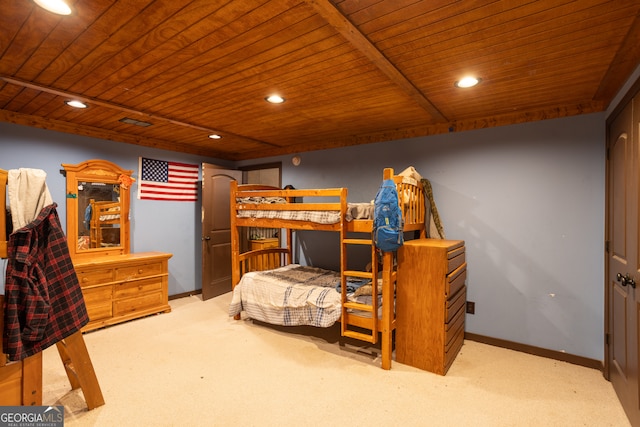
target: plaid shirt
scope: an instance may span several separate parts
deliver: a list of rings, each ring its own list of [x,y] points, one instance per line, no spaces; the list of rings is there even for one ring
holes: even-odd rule
[[[66,238],[63,232],[56,209],[57,205],[53,203],[43,209],[34,221],[10,235],[8,246],[8,263],[6,272],[5,295],[5,329],[3,337],[3,348],[11,361],[20,360],[37,353],[80,330],[89,320],[81,290],[69,253]]]

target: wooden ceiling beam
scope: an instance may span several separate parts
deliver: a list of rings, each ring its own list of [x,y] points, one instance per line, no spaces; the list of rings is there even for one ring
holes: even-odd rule
[[[86,125],[75,124],[59,120],[13,112],[0,109],[0,121],[20,125],[78,135],[117,142],[149,147],[176,152],[185,153],[223,159],[227,158],[227,153],[221,152],[214,149],[204,149],[172,141],[146,137],[142,136],[129,135],[104,129]]]
[[[66,98],[73,99],[126,113],[135,115],[159,122],[167,123],[196,130],[202,131],[208,134],[219,134],[224,137],[225,136],[232,137],[261,144],[270,147],[279,147],[279,145],[235,134],[222,130],[209,128],[178,120],[165,117],[151,113],[142,112],[125,106],[104,101],[79,94],[63,91],[53,88],[24,81],[10,77],[0,75],[0,79],[6,83],[47,93]]]
[[[423,108],[432,118],[434,123],[449,121],[428,98],[419,90],[414,85],[394,64],[390,62],[384,54],[378,50],[372,42],[353,24],[328,0],[305,0],[327,23],[337,31],[356,49],[364,55],[381,71],[393,82],[403,90]]]

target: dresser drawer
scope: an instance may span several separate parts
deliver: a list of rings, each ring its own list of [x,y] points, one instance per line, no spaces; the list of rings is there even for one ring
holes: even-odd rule
[[[97,285],[108,283],[113,281],[113,269],[106,268],[108,269],[98,269],[76,270],[76,273],[81,286],[82,287],[88,286]]]
[[[126,315],[138,312],[147,309],[162,306],[164,302],[165,298],[162,291],[147,293],[130,298],[126,298],[114,300],[114,315]]]
[[[449,323],[445,324],[445,351],[448,351],[455,339],[461,332],[464,333],[465,310],[459,310],[454,316],[452,320]]]
[[[112,286],[101,286],[92,288],[84,289],[82,291],[90,321],[95,321],[112,317]]]
[[[163,263],[161,261],[145,264],[141,264],[117,268],[115,274],[117,280],[132,280],[145,277],[156,275],[163,273]]]
[[[452,340],[448,344],[445,349],[444,361],[445,365],[445,372],[449,369],[462,346],[464,342],[464,327],[462,327],[454,334]]]
[[[457,293],[464,285],[466,278],[467,274],[466,263],[464,263],[446,277],[445,284],[445,298],[449,299],[449,298]]]
[[[445,301],[445,323],[449,323],[459,310],[464,310],[466,303],[466,288],[467,287],[463,286],[458,293],[451,298]]]
[[[162,290],[162,278],[151,278],[127,282],[115,285],[114,298],[127,298],[136,296],[142,293],[153,292]]]
[[[466,259],[465,253],[464,251],[464,247],[461,248],[461,250],[456,250],[448,253],[448,256],[451,256],[448,260],[447,265],[447,274],[449,274],[455,270],[461,265],[465,263]],[[451,255],[456,255],[452,257]]]

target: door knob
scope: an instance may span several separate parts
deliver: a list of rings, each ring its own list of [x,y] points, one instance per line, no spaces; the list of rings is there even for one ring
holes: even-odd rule
[[[203,240],[209,240],[212,238],[210,236],[206,236],[201,239]]]
[[[635,289],[636,288],[636,284],[635,280],[627,273],[624,277],[620,272],[616,276],[616,280],[621,283],[622,286],[626,286],[628,285]]]

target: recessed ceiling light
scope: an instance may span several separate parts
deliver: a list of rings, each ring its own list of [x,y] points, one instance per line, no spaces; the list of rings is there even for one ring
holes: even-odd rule
[[[461,88],[467,88],[475,86],[479,83],[480,83],[481,79],[479,78],[474,77],[470,76],[467,76],[458,81],[454,83],[455,86]]]
[[[87,108],[87,104],[77,100],[71,100],[64,102],[68,105],[75,108],[81,108],[79,109]]]
[[[65,1],[61,0],[33,0],[37,5],[53,13],[61,15],[70,15],[72,11],[70,7],[66,3]]]
[[[276,94],[274,94],[265,98],[266,101],[270,103],[277,104],[285,102],[285,99],[282,97]]]
[[[209,135],[209,138],[214,139],[221,139],[222,137],[220,135],[216,134],[213,134]]]

